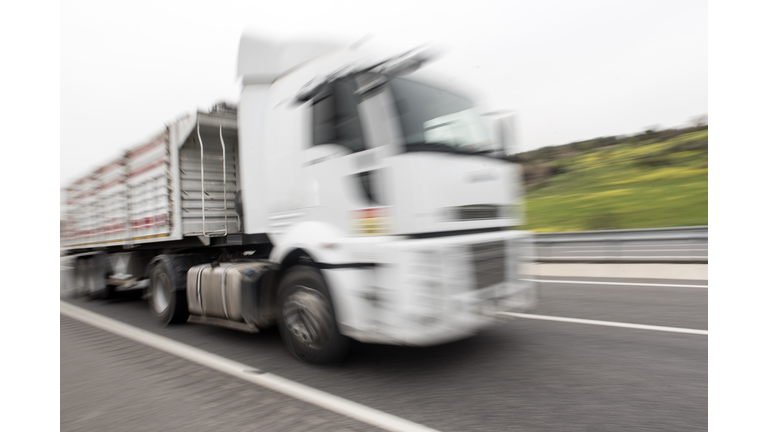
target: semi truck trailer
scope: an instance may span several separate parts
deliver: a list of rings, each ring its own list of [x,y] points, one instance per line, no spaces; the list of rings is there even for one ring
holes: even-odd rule
[[[419,49],[395,56],[376,56],[355,48],[312,40],[281,42],[245,33],[240,39],[237,72],[243,83],[238,104],[223,103],[176,119],[150,138],[64,188],[61,249],[74,260],[75,288],[82,297],[105,298],[120,290],[143,290],[151,312],[162,325],[187,322],[214,325],[250,332],[277,325],[289,353],[307,363],[324,363],[342,360],[352,339],[365,343],[428,346],[468,337],[500,320],[500,312],[525,312],[536,306],[536,287],[523,273],[531,253],[531,234],[514,228],[524,223],[521,167],[510,158],[512,142],[511,117],[501,114],[485,115],[469,91],[423,69],[431,57]]]

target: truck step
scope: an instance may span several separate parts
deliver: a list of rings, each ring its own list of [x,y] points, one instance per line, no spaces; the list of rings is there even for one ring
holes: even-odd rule
[[[211,325],[237,330],[249,333],[259,333],[259,328],[243,322],[237,322],[219,318],[194,315],[190,315],[188,319],[188,323]]]
[[[223,237],[229,233],[225,230],[217,230],[213,231],[207,231],[203,234],[202,232],[200,233],[204,235],[207,237]]]

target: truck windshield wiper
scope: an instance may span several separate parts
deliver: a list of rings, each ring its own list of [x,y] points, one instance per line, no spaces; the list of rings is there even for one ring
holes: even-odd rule
[[[492,157],[497,157],[493,155],[497,152],[491,149],[475,151],[471,151],[445,143],[433,142],[428,143],[422,142],[410,143],[405,145],[405,152],[441,152],[466,155],[476,155]]]
[[[449,144],[432,142],[428,143],[424,142],[420,142],[416,143],[410,143],[405,145],[406,152],[416,152],[429,151],[436,152],[457,153],[462,154],[466,152]]]

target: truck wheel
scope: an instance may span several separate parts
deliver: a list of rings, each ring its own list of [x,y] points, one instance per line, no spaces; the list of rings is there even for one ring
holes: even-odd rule
[[[281,282],[277,297],[278,303],[278,321],[281,337],[289,351],[301,361],[309,363],[333,363],[341,361],[346,354],[349,344],[349,339],[339,333],[329,291],[319,270],[308,266],[297,266],[290,269]]]
[[[88,259],[89,263],[87,267],[88,270],[85,276],[87,280],[86,284],[87,288],[86,293],[90,299],[106,299],[110,297],[114,289],[113,287],[107,285],[108,261],[107,255],[99,254]]]
[[[88,266],[89,258],[78,258],[75,262],[74,294],[77,297],[81,296],[85,296],[87,294],[86,277],[88,273]]]
[[[187,321],[189,314],[186,302],[186,296],[184,292],[176,289],[179,285],[178,277],[173,270],[169,259],[161,259],[153,266],[150,274],[149,303],[150,309],[155,316],[163,325],[167,325],[171,323],[183,323]]]

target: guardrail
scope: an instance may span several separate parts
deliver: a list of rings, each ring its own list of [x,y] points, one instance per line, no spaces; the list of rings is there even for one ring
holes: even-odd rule
[[[544,263],[702,263],[708,264],[708,252],[702,256],[701,252],[707,252],[708,238],[708,226],[695,226],[689,227],[640,229],[544,233],[534,234],[536,254],[533,261]],[[680,249],[673,249],[668,246],[680,246]],[[646,249],[655,246],[663,249]],[[688,255],[677,253],[687,251]],[[627,246],[637,247],[627,250]]]

